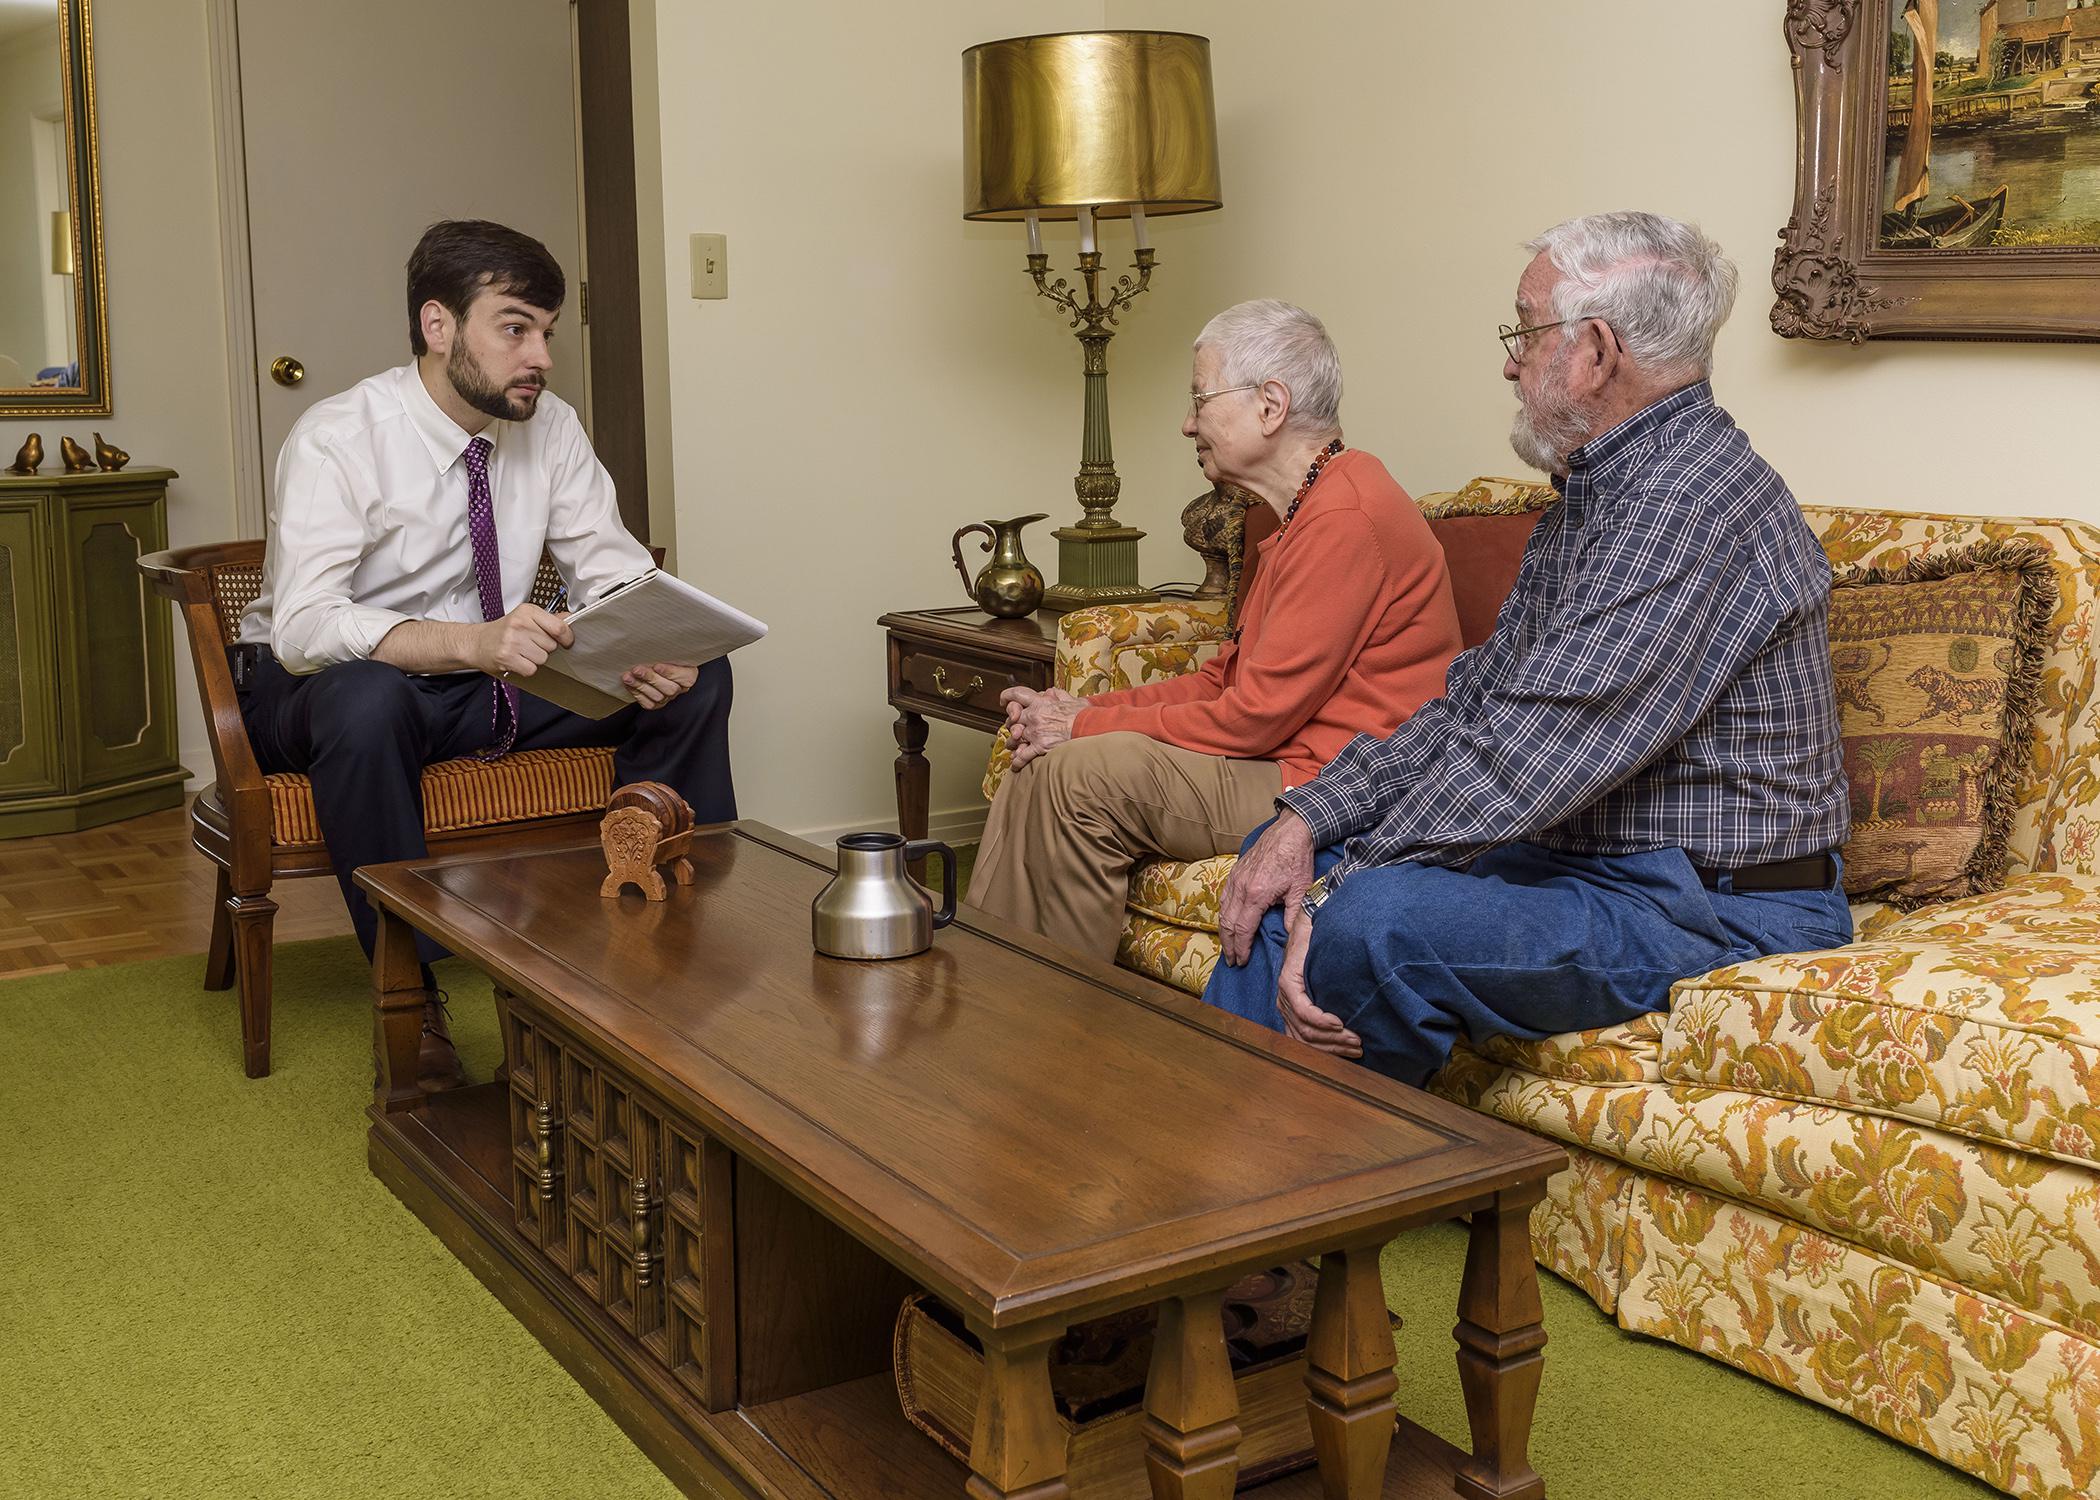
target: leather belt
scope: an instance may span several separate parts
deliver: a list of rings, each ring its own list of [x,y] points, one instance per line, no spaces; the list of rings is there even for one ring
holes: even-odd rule
[[[1737,867],[1731,870],[1693,866],[1703,886],[1718,890],[1722,878],[1727,877],[1733,890],[1740,892],[1769,892],[1829,888],[1836,879],[1835,863],[1829,851],[1791,859]]]

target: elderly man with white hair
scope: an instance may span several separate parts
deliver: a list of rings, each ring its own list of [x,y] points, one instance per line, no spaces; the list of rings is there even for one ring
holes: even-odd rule
[[[1231,852],[1272,812],[1278,793],[1312,780],[1332,756],[1358,735],[1386,735],[1444,689],[1445,673],[1462,643],[1443,552],[1415,505],[1375,456],[1344,446],[1339,423],[1341,372],[1333,345],[1317,317],[1271,299],[1236,305],[1209,321],[1194,345],[1190,408],[1182,427],[1207,478],[1248,489],[1275,509],[1282,529],[1260,542],[1233,639],[1197,673],[1082,699],[1060,690],[1005,692],[1014,765],[993,803],[973,874],[970,901],[1078,951],[1113,959],[1131,867],[1148,854],[1187,860]]]
[[[1517,288],[1517,326],[1500,330],[1520,406],[1511,438],[1520,457],[1550,473],[1563,499],[1540,519],[1492,636],[1453,664],[1447,693],[1388,736],[1355,740],[1313,782],[1281,793],[1278,813],[1231,872],[1220,913],[1224,954],[1205,995],[1210,1003],[1412,1084],[1425,1082],[1460,1038],[1537,1037],[1618,1023],[1666,1006],[1673,981],[1758,955],[1843,945],[1853,934],[1836,855],[1849,823],[1827,637],[1829,565],[1786,485],[1715,402],[1708,382],[1715,336],[1733,304],[1736,270],[1697,229],[1650,213],[1610,213],[1569,221],[1539,237]]]

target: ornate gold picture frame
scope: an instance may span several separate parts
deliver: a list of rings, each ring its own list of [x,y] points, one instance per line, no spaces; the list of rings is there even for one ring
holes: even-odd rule
[[[1787,0],[1783,27],[1792,52],[1797,104],[1797,171],[1794,207],[1774,259],[1772,327],[1786,337],[1862,342],[1869,338],[2100,340],[2100,205],[2074,201],[2061,188],[2084,179],[2078,163],[2100,150],[2100,9],[2078,0]]]

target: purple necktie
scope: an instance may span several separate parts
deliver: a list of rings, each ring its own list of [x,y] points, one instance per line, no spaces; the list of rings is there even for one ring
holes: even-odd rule
[[[485,622],[504,617],[499,550],[493,515],[492,495],[488,472],[489,439],[477,436],[470,441],[462,456],[469,475],[469,532],[479,599]],[[492,700],[491,744],[477,754],[490,761],[507,753],[515,740],[518,720],[518,689],[506,682],[495,682]]]

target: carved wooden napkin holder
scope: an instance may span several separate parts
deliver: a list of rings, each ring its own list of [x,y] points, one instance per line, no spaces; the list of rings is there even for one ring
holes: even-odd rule
[[[662,783],[640,782],[621,787],[612,794],[600,825],[601,841],[609,871],[599,890],[601,897],[618,898],[627,884],[634,884],[649,901],[667,900],[667,889],[660,867],[668,866],[676,884],[691,885],[694,877],[688,854],[693,834],[693,811],[680,795]]]

